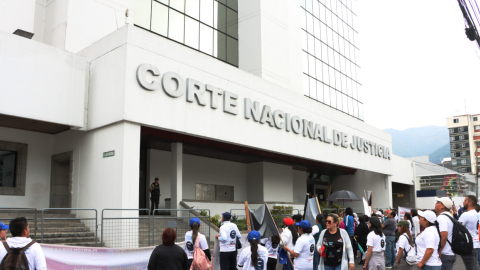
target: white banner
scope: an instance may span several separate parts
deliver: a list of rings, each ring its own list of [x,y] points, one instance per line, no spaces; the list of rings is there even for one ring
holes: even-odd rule
[[[410,213],[410,212],[412,208],[400,207],[399,205],[398,210],[399,221],[404,220],[404,217],[405,213]]]
[[[371,209],[369,205],[368,204],[367,199],[366,201],[365,197],[363,197],[363,202],[365,215],[368,215],[366,216],[371,217]]]
[[[47,263],[47,269],[52,270],[142,270],[147,269],[148,264],[151,254],[155,247],[133,248],[107,248],[85,247],[41,244]],[[184,242],[176,244],[183,248]]]

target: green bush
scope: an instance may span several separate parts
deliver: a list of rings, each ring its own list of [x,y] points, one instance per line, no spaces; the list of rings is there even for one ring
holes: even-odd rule
[[[291,217],[293,210],[293,206],[285,206],[275,205],[271,210],[272,217],[273,216],[279,215],[283,215],[285,216],[290,215]]]
[[[218,227],[222,226],[221,225],[221,216],[219,215],[218,214],[212,217],[208,217],[208,215],[207,211],[203,210],[201,210],[200,213],[200,215],[207,218],[210,222]]]

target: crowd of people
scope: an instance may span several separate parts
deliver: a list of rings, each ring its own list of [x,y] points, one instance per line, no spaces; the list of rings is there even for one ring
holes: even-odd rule
[[[219,258],[221,270],[236,270],[238,266],[246,270],[275,270],[278,263],[283,264],[283,270],[354,270],[356,257],[361,256],[359,264],[365,269],[372,270],[395,269],[452,270],[459,255],[467,270],[480,270],[479,212],[480,208],[476,196],[467,196],[458,211],[449,197],[435,198],[434,210],[421,210],[413,209],[400,220],[395,210],[376,210],[370,216],[354,214],[352,208],[346,208],[343,213],[318,214],[314,225],[300,215],[284,218],[278,234],[264,238],[258,231],[252,230],[247,235],[249,246],[243,248],[241,254],[237,253],[241,246],[241,235],[237,225],[230,221],[232,217],[229,212],[222,213],[222,224],[216,237],[219,242]],[[162,244],[156,247],[151,254],[148,265],[149,270],[168,270],[209,269],[212,259],[207,239],[199,230],[201,224],[200,219],[193,217],[189,222],[191,230],[185,233],[185,243],[182,248],[174,243],[177,237],[175,229],[166,227],[162,235]],[[45,257],[39,244],[29,238],[30,231],[26,218],[15,218],[7,225],[0,223],[0,260],[3,268],[8,263],[16,263],[20,255],[25,256],[24,262],[31,269],[46,269]],[[13,236],[6,239],[7,229]]]

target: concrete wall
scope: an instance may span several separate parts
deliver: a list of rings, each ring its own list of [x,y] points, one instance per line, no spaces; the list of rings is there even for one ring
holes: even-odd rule
[[[247,181],[248,192],[246,195],[246,200],[251,201],[262,201],[264,197],[264,188],[263,171],[264,167],[263,166],[263,162],[253,163],[247,164],[247,177],[246,181]]]
[[[278,201],[293,202],[293,191],[292,187],[293,173],[292,167],[283,165],[264,162],[264,201]]]
[[[388,176],[363,170],[357,170],[355,174],[342,176],[338,177],[338,179],[334,181],[333,186],[332,193],[341,190],[349,190],[356,194],[360,199],[365,196],[364,194],[364,190],[373,190],[373,201],[372,203],[373,209],[384,209],[392,206],[391,199],[391,185],[388,179]],[[363,205],[362,201],[356,201],[352,202],[345,202],[345,206],[346,206],[358,209],[363,209]],[[334,202],[342,206],[343,202]]]
[[[184,199],[195,199],[195,183],[209,184],[228,185],[234,186],[234,201],[243,201],[247,199],[247,164],[215,159],[183,154],[183,190],[182,194]],[[170,152],[152,149],[148,149],[150,158],[149,165],[149,169],[147,169],[148,187],[153,183],[155,177],[159,177],[161,187],[160,208],[165,208],[164,198],[171,198],[170,181],[171,167],[171,161]]]
[[[28,144],[27,162],[25,188],[25,196],[18,196],[0,195],[0,205],[3,207],[15,207],[19,208],[24,207],[41,209],[49,206],[51,158],[54,136],[40,133],[0,127],[0,140],[4,141]]]
[[[189,206],[194,208],[192,209],[209,209],[211,216],[218,215],[226,211],[230,211],[232,209],[241,209],[239,210],[235,210],[230,213],[240,216],[245,216],[245,210],[244,202],[240,201],[241,202],[226,202],[216,203],[210,202],[190,201],[188,200],[184,202]],[[303,203],[291,203],[287,202],[283,203],[277,202],[272,202],[266,201],[267,204],[270,210],[272,210],[274,206],[291,206],[296,209],[303,211],[304,205]],[[259,208],[262,204],[259,202],[249,202],[249,209],[255,210]],[[295,209],[294,214],[297,214],[297,211]]]
[[[84,127],[84,110],[86,94],[86,82],[88,70],[88,66],[84,57],[63,51],[59,49],[14,35],[0,32],[0,43],[3,47],[0,51],[0,58],[3,62],[0,66],[0,80],[2,84],[0,88],[0,93],[2,97],[2,106],[0,106],[0,114],[10,115],[78,127]]]
[[[293,201],[296,202],[304,202],[307,189],[307,174],[305,171],[293,170]]]
[[[415,181],[414,166],[414,162],[410,159],[403,158],[395,155],[392,155],[393,172],[392,177],[392,182],[404,184],[409,185],[414,185]]]
[[[15,30],[20,29],[30,33],[34,33],[34,22],[35,4],[35,0],[0,0],[0,30],[9,33],[9,34],[14,33]]]

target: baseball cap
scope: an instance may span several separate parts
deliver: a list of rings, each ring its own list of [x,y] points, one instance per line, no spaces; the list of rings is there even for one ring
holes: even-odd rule
[[[401,226],[409,228],[410,226],[409,222],[405,220],[402,220],[398,222],[399,223],[394,226]]]
[[[9,229],[9,225],[5,225],[4,223],[0,222],[0,230],[8,230]]]
[[[155,180],[159,180],[159,177],[155,177]]]
[[[311,228],[311,226],[310,222],[306,220],[302,220],[302,221],[295,224],[297,226],[299,226],[305,229]]]
[[[286,251],[281,248],[279,252],[279,263],[282,264],[286,264],[288,260],[288,255]]]
[[[434,223],[436,220],[436,216],[434,212],[430,210],[422,211],[419,210],[418,212],[418,216],[424,217],[425,219],[431,223]]]
[[[284,218],[284,220],[283,220],[285,225],[288,226],[293,225],[294,223],[293,219],[291,218]]]
[[[229,212],[226,212],[222,213],[222,216],[227,220],[229,220],[231,217],[231,213]]]
[[[440,197],[435,197],[435,199],[437,202],[441,202],[447,209],[451,209],[453,204],[453,203],[450,198],[446,197],[444,197],[438,198]]]
[[[198,218],[194,217],[195,218],[191,218],[189,222],[189,225],[192,226],[193,226],[194,223],[198,223],[196,224],[200,225],[200,220]]]
[[[261,234],[257,231],[253,230],[248,233],[247,238],[249,241],[256,240],[260,240],[261,236]]]

